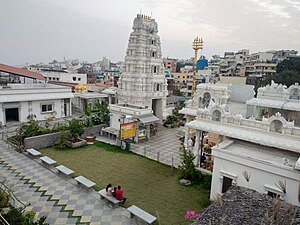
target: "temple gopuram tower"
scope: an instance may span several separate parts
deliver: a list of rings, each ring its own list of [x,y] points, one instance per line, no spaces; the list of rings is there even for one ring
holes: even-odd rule
[[[152,108],[153,114],[161,120],[165,117],[167,90],[167,83],[163,71],[163,63],[162,58],[160,38],[158,35],[158,26],[155,20],[148,16],[138,14],[133,23],[133,32],[130,34],[128,46],[126,53],[124,70],[119,79],[117,94],[118,104],[128,104],[140,107],[145,107]]]

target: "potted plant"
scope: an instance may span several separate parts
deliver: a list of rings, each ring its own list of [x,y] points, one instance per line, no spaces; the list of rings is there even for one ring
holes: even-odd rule
[[[79,120],[75,119],[72,119],[69,123],[68,129],[69,131],[68,139],[69,140],[65,141],[66,145],[72,148],[77,148],[83,146],[87,144],[86,140],[85,140],[79,137],[84,133],[84,127]]]

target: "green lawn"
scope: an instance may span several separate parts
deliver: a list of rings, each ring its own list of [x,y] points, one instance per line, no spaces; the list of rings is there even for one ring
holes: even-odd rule
[[[123,151],[116,147],[98,142],[94,144],[77,149],[60,150],[54,147],[41,150],[42,153],[56,160],[58,164],[62,164],[70,168],[75,171],[75,175],[82,175],[93,181],[97,184],[96,189],[99,190],[105,187],[109,182],[114,186],[121,185],[124,191],[124,195],[127,199],[125,206],[126,208],[133,204],[141,208],[159,218],[160,225],[166,225],[189,224],[183,218],[186,210],[194,210],[198,212],[209,204],[209,193],[199,184],[195,184],[188,187],[184,187],[178,183],[178,179],[177,170],[171,171],[170,167],[132,153]]]

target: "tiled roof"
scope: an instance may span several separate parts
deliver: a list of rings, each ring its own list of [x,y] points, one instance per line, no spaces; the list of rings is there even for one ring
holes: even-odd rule
[[[296,206],[293,206],[280,200],[276,205],[278,206],[278,219],[274,220],[274,200],[269,196],[244,187],[233,186],[223,195],[219,204],[216,202],[200,212],[200,219],[191,225],[221,225],[219,224],[228,225],[256,225],[267,224],[271,225],[280,224],[284,225],[299,224],[300,218],[300,208]],[[268,218],[266,218],[266,212],[268,212]]]
[[[24,69],[11,66],[3,64],[0,64],[0,72],[3,72],[11,74],[19,75],[25,77],[39,80],[43,80],[45,79],[43,75],[39,73],[34,72]]]

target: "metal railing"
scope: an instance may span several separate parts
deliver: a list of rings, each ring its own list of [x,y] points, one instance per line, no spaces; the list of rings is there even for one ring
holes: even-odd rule
[[[1,214],[0,212],[0,224],[3,225],[10,225]]]
[[[132,146],[131,151],[139,155],[141,155],[145,157],[159,162],[170,166],[173,168],[173,167],[178,168],[178,167],[180,164],[180,156],[178,152],[178,154],[174,153],[173,154],[167,151],[162,151],[158,149],[152,149],[148,147],[135,145],[136,146]]]
[[[10,203],[11,205],[16,208],[19,208],[21,211],[25,209],[28,205],[24,204],[23,202],[19,200],[12,190],[10,190],[10,188],[5,185],[4,182],[5,180],[1,181],[0,182],[0,190],[2,190],[8,197],[9,195]]]

